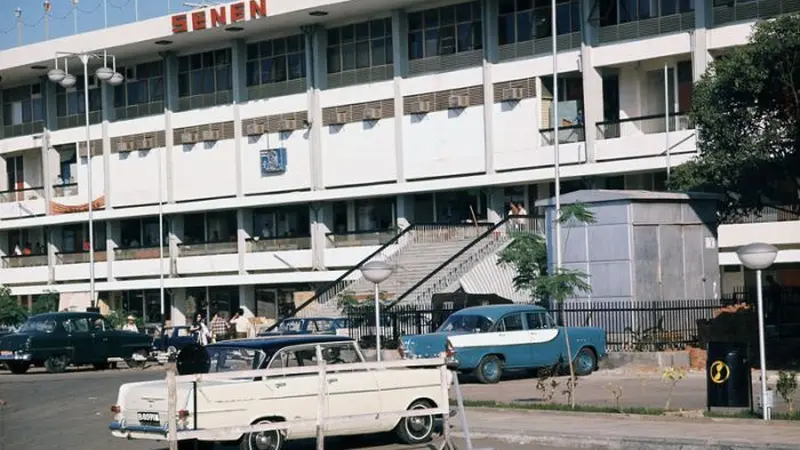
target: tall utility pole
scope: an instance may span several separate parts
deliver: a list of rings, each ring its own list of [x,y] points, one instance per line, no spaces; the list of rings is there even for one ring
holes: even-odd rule
[[[557,50],[557,5],[556,0],[552,0],[551,13],[552,57],[553,71],[552,75],[553,81],[553,122],[554,137],[553,141],[554,151],[554,165],[555,205],[554,229],[555,239],[555,260],[556,269],[560,270],[562,265],[561,226],[560,220],[561,212],[560,185],[560,158],[559,145],[560,137],[559,133],[558,96],[558,73]]]
[[[23,36],[22,9],[19,7],[17,7],[14,12],[16,17],[17,23],[17,45],[22,46]]]
[[[45,17],[44,15],[45,25],[45,40],[49,39],[50,14],[51,6],[50,0],[45,0],[43,4]]]
[[[104,23],[104,28],[108,28],[108,0],[102,0],[103,2]]]
[[[77,8],[79,1],[80,0],[72,0],[72,8],[73,22],[74,34],[78,34],[78,23]]]

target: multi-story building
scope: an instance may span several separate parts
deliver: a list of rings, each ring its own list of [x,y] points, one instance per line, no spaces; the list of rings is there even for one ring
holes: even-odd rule
[[[0,51],[0,154],[7,176],[0,179],[0,251],[4,257],[0,280],[24,301],[50,290],[62,292],[62,302],[89,305],[88,210],[90,178],[92,185],[96,288],[101,299],[159,321],[159,276],[163,263],[169,318],[179,323],[195,310],[244,308],[255,315],[275,315],[285,299],[341,278],[358,279],[349,270],[412,223],[418,225],[417,247],[434,254],[442,230],[466,222],[496,222],[506,215],[509,201],[520,202],[533,213],[533,201],[553,195],[554,139],[559,139],[562,192],[583,188],[663,189],[669,168],[689,160],[696,151],[696,134],[685,113],[691,106],[691,87],[713,58],[745,42],[755,19],[796,11],[796,4],[779,0],[696,2],[692,0],[557,0],[558,98],[554,98],[550,0],[478,0],[466,2],[245,0]],[[125,81],[113,87],[90,74],[86,93],[80,60],[71,58],[67,70],[79,79],[68,89],[47,80],[57,52],[111,53]],[[733,249],[752,234],[798,248],[797,222],[734,225],[720,230],[721,264],[737,267]],[[164,212],[164,259],[159,259],[159,202]],[[784,252],[784,263],[800,259],[799,249]],[[89,142],[87,151],[84,100],[88,94]],[[434,267],[453,254],[444,251],[426,267]],[[95,57],[89,61],[89,74],[104,63]],[[555,119],[561,124],[557,137],[552,130]]]

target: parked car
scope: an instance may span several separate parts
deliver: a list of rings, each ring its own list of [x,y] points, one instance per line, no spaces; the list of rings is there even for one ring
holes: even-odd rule
[[[575,373],[582,376],[591,374],[596,368],[598,360],[606,356],[606,338],[604,329],[589,327],[559,327],[546,310],[534,305],[489,305],[462,309],[451,315],[434,333],[401,337],[400,352],[404,358],[426,358],[446,353],[458,363],[459,371],[463,373],[473,373],[483,383],[498,383],[505,369],[535,369],[562,365],[567,367],[567,349],[565,337],[568,333]]]
[[[327,334],[332,335],[347,336],[349,327],[346,318],[336,317],[312,317],[308,318],[292,318],[283,320],[278,327],[272,331],[258,333],[258,336],[293,335],[291,334]]]
[[[265,368],[282,369],[317,365],[316,347],[320,345],[328,372],[328,415],[334,417],[395,411],[449,404],[447,394],[441,388],[441,371],[437,368],[395,368],[383,370],[355,369],[352,364],[365,361],[356,342],[351,338],[326,335],[292,335],[233,340],[209,345],[204,348],[197,346],[186,347],[177,359],[182,373],[239,371]],[[198,429],[228,427],[271,422],[313,419],[317,418],[319,377],[316,373],[208,381],[198,383],[195,390],[192,382],[177,382],[177,395],[181,421]],[[168,408],[165,380],[124,384],[120,388],[116,405],[112,406],[115,416],[110,428],[114,436],[129,439],[163,440]],[[331,422],[326,429],[326,437],[378,433],[394,431],[404,443],[417,444],[430,440],[436,417],[428,416],[401,419],[379,416],[374,420]],[[286,440],[313,438],[316,426],[310,422],[292,425],[284,432],[273,431],[230,434],[222,437],[221,441],[237,441],[242,450],[280,450]],[[210,443],[182,440],[179,447],[192,448],[196,444],[208,449]],[[185,370],[192,365],[195,370]]]
[[[173,359],[186,346],[196,343],[196,338],[190,330],[191,326],[175,326],[165,328],[160,335],[156,334],[153,338],[153,343],[152,348],[154,353],[159,354],[165,354],[168,359]]]
[[[108,368],[108,358],[123,358],[130,367],[143,365],[152,344],[150,338],[143,334],[115,330],[108,320],[98,313],[84,312],[58,312],[41,314],[30,317],[17,332],[0,338],[0,361],[4,362],[10,371],[17,374],[25,373],[31,365],[43,365],[51,373],[63,372],[69,365],[91,364],[97,369]]]

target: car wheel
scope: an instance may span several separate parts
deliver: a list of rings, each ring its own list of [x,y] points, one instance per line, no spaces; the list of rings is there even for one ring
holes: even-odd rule
[[[10,361],[5,363],[9,370],[14,374],[23,374],[27,372],[31,364],[28,362]]]
[[[496,355],[489,355],[482,358],[478,366],[475,371],[475,375],[481,383],[488,384],[494,384],[499,382],[501,378],[503,369],[502,361]]]
[[[430,441],[433,433],[435,420],[432,414],[426,416],[404,417],[397,426],[395,431],[399,438],[404,444],[413,445],[424,443]],[[429,409],[435,407],[429,401],[423,400],[415,400],[407,410]]]
[[[280,431],[276,430],[272,430],[270,431],[265,431],[246,433],[242,438],[240,442],[240,450],[279,450],[283,447],[284,437]],[[261,420],[252,425],[274,423],[269,420]]]
[[[575,374],[579,376],[585,376],[589,375],[593,372],[596,365],[596,357],[594,353],[591,349],[584,347],[578,353],[575,358],[574,367]]]
[[[69,364],[69,358],[65,355],[53,355],[46,359],[44,364],[47,371],[51,373],[60,373],[64,372]]]
[[[109,368],[109,363],[107,362],[97,362],[99,363],[94,363],[91,365],[95,368],[94,369],[99,371],[106,370]]]
[[[125,362],[128,367],[132,369],[137,368],[144,368],[147,359],[148,353],[144,350],[138,350],[133,353],[131,357],[125,359]]]

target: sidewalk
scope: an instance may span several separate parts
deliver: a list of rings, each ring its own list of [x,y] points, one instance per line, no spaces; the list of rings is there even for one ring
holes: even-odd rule
[[[497,439],[518,444],[536,444],[570,448],[646,449],[659,450],[730,449],[753,450],[757,449],[786,450],[800,448],[800,426],[796,423],[776,421],[765,423],[758,420],[738,419],[688,419],[665,417],[633,416],[560,412],[524,411],[481,408],[469,408],[466,413],[472,439]],[[458,415],[451,420],[456,436],[463,437]]]

